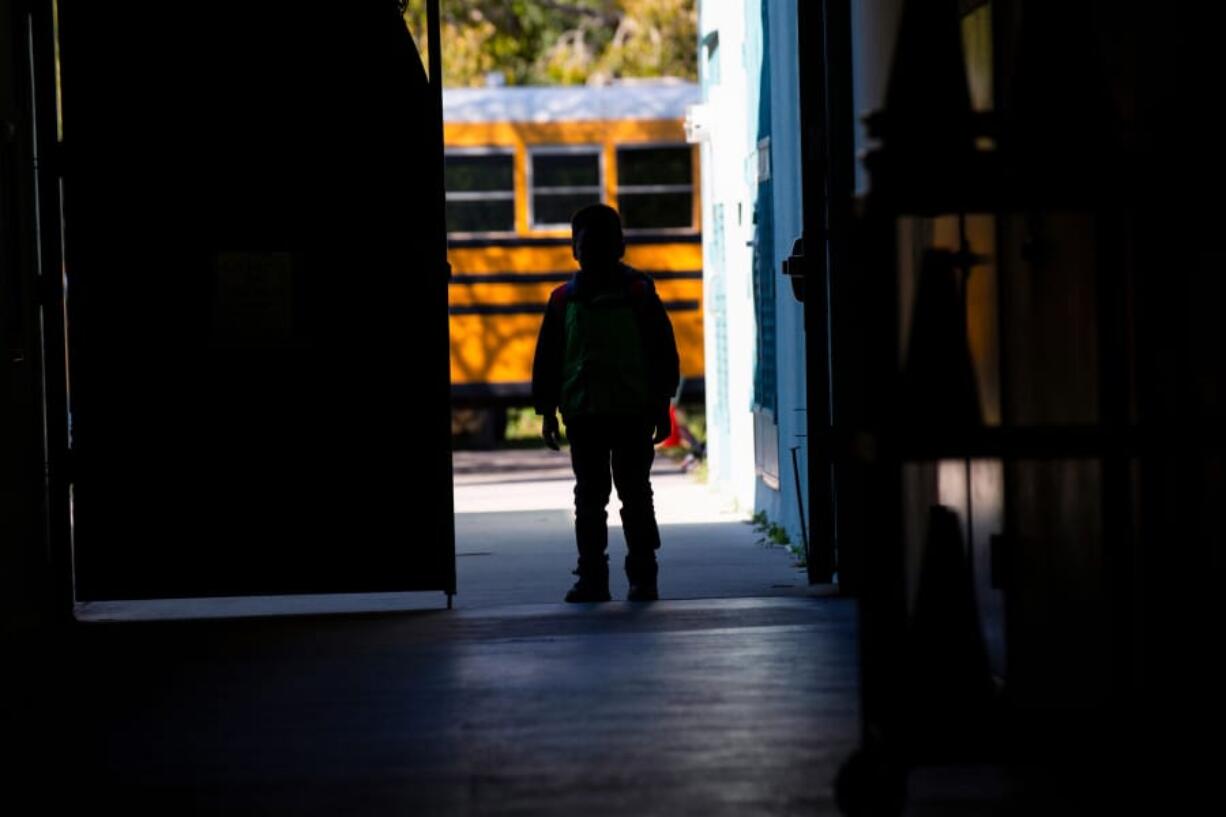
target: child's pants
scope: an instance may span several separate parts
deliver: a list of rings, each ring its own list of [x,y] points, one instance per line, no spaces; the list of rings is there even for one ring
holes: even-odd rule
[[[655,551],[661,544],[655,518],[650,481],[650,469],[654,459],[653,426],[650,420],[636,417],[584,417],[570,419],[566,424],[575,478],[576,537],[579,556],[579,574],[582,580],[601,581],[607,579],[607,508],[612,486],[616,486],[622,505],[621,515],[627,548],[625,570],[631,584],[654,584],[657,570]]]

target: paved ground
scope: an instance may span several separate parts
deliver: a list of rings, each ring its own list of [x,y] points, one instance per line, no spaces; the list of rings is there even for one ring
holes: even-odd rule
[[[574,580],[573,478],[567,454],[542,450],[455,453],[455,487],[458,587],[457,604],[463,607],[556,602]],[[680,599],[792,596],[810,594],[805,574],[787,548],[764,545],[744,514],[719,501],[708,489],[670,460],[659,456],[652,474],[656,508],[662,536],[660,590],[663,598]],[[619,567],[626,551],[620,530],[619,505],[615,495],[609,508],[611,588],[615,598],[624,598],[627,583]]]
[[[321,815],[517,815],[521,817],[833,815],[831,780],[858,737],[854,604],[844,600],[797,598],[522,606],[385,615],[91,625],[20,659],[27,672],[0,679],[7,801],[27,804],[14,813]]]
[[[246,618],[91,625],[5,652],[20,671],[0,675],[0,718],[11,800],[38,804],[39,813],[111,810],[126,814],[463,815],[702,815],[835,815],[831,779],[860,739],[855,602],[810,592],[786,550],[760,546],[750,526],[668,462],[655,478],[665,542],[661,602],[567,605],[556,602],[570,579],[569,472],[564,458],[531,452],[456,456],[460,594],[457,610],[404,611],[404,594],[174,602],[157,608],[105,611],[99,618]],[[908,817],[1095,814],[1065,797],[1066,781],[1039,768],[1016,770],[982,764],[918,768],[910,775]],[[357,608],[378,612],[344,616],[309,615]]]
[[[544,449],[454,453],[458,584],[457,609],[472,609],[558,602],[574,580],[573,479],[567,454]],[[709,490],[671,460],[660,457],[652,473],[656,508],[662,536],[660,590],[664,599],[739,598],[829,595],[829,588],[810,588],[804,571],[785,547],[765,545],[744,514],[720,502]],[[89,621],[136,621],[364,612],[370,613],[438,609],[446,603],[441,593],[365,593],[349,594],[98,602],[77,604],[77,617]],[[620,505],[614,493],[610,507],[611,590],[616,598],[625,597],[626,581],[620,567],[625,551],[618,512]]]

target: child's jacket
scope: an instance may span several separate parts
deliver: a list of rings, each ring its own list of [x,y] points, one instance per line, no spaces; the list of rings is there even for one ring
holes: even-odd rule
[[[622,264],[606,281],[581,272],[552,292],[538,338],[533,369],[533,398],[537,413],[544,415],[559,410],[564,418],[591,416],[640,416],[653,419],[665,410],[680,381],[679,362],[672,325],[649,277]]]

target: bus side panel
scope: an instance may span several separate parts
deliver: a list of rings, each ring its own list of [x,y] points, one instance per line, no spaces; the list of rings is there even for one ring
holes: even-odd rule
[[[496,246],[478,249],[452,249],[453,279],[450,290],[451,320],[452,380],[456,395],[468,402],[479,402],[483,394],[516,402],[528,401],[532,361],[544,307],[550,292],[573,274],[574,262],[569,247],[523,248]],[[657,292],[667,306],[677,340],[684,379],[698,382],[704,377],[701,260],[701,247],[690,243],[630,246],[627,262],[655,277]]]

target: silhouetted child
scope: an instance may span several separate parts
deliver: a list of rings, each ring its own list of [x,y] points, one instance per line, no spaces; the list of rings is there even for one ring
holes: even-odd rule
[[[575,478],[576,539],[578,550],[577,582],[566,595],[567,602],[608,601],[607,507],[612,485],[617,487],[627,548],[625,568],[630,587],[628,601],[654,600],[658,597],[656,551],[660,545],[649,479],[655,446],[670,434],[669,402],[679,383],[679,360],[671,323],[649,277],[621,263],[626,248],[619,214],[610,207],[595,204],[578,211],[572,221],[572,249],[581,269],[572,279],[552,292],[537,342],[533,371],[533,394],[536,411],[543,417],[542,435],[549,446],[559,451],[559,409],[567,429]]]

